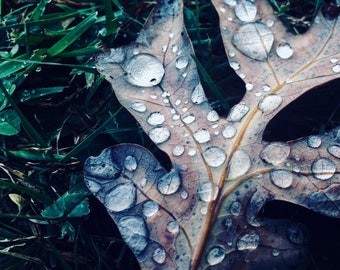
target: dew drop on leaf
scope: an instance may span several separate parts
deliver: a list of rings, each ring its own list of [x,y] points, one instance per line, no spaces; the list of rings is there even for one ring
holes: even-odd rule
[[[213,146],[208,148],[204,151],[203,155],[208,165],[212,167],[218,167],[222,165],[225,161],[226,159],[226,155],[223,149],[220,148],[216,146]]]
[[[191,94],[191,99],[194,104],[200,104],[206,101],[207,101],[203,88],[201,84],[202,83],[198,83],[198,85],[194,88],[192,93]]]
[[[253,89],[253,84],[251,83],[246,83],[246,85],[245,86],[247,91],[249,91]]]
[[[136,199],[136,187],[131,183],[123,183],[117,185],[105,196],[104,200],[104,204],[106,208],[110,211],[116,212],[120,212],[128,209],[135,205]]]
[[[302,244],[304,241],[304,235],[301,229],[297,227],[289,227],[287,230],[288,237],[289,241],[290,241],[295,244]]]
[[[206,215],[208,210],[208,209],[207,205],[205,205],[201,207],[200,212],[202,215]]]
[[[282,103],[282,97],[278,95],[269,95],[265,97],[260,101],[258,106],[260,110],[264,113],[270,113],[276,110]]]
[[[245,151],[241,150],[236,150],[233,154],[228,166],[228,178],[234,178],[242,176],[249,170],[251,166],[251,162],[249,156]]]
[[[271,88],[268,84],[266,84],[262,86],[262,91],[267,92],[268,92],[272,89]]]
[[[148,201],[144,203],[143,206],[142,212],[145,217],[150,217],[157,213],[159,209],[159,207],[157,203],[153,201]]]
[[[243,103],[238,103],[232,107],[230,111],[227,119],[230,121],[235,122],[239,121],[248,113],[249,109],[250,108]]]
[[[221,263],[225,257],[226,253],[224,248],[220,246],[215,246],[210,249],[207,255],[207,260],[208,264],[212,266]]]
[[[290,147],[286,144],[278,142],[274,142],[267,145],[261,153],[260,156],[263,160],[272,165],[276,166],[282,163],[286,160],[290,153]]]
[[[322,142],[321,138],[319,137],[321,136],[317,136],[314,135],[310,136],[309,136],[307,140],[307,143],[309,147],[314,148],[319,148]]]
[[[167,227],[167,231],[173,234],[177,234],[179,231],[179,225],[177,221],[172,221],[168,223]]]
[[[240,69],[240,64],[237,62],[230,62],[229,64],[232,69],[236,70]]]
[[[336,170],[336,166],[332,160],[325,158],[319,158],[313,162],[312,167],[311,167],[314,177],[320,180],[326,180],[331,178],[334,174]]]
[[[223,0],[223,4],[224,3],[227,5],[231,7],[235,7],[237,5],[237,1],[235,0]]]
[[[279,255],[280,253],[279,249],[274,248],[273,250],[272,248],[272,255],[275,257]]]
[[[205,202],[209,202],[213,200],[214,200],[217,195],[218,191],[218,187],[215,187],[215,190],[213,190],[214,188],[211,182],[203,182],[205,183],[201,183],[199,187],[197,192],[200,200]]]
[[[235,13],[236,15],[241,21],[246,22],[250,22],[254,20],[256,16],[257,12],[257,8],[255,4],[254,3],[247,0],[243,0],[235,6]]]
[[[223,130],[222,131],[222,136],[227,139],[233,138],[236,134],[237,130],[236,129],[233,125],[229,124],[230,125],[225,126]]]
[[[178,45],[174,44],[173,46],[172,44],[172,52],[175,53],[178,51]]]
[[[339,73],[340,71],[340,64],[337,64],[332,67],[332,71],[335,73]]]
[[[131,110],[132,109],[137,112],[145,112],[147,108],[146,108],[145,104],[140,102],[135,102],[137,103],[133,103],[131,106]]]
[[[175,64],[177,69],[183,69],[187,67],[189,62],[188,57],[184,56],[182,56],[176,59],[176,64]]]
[[[181,180],[179,175],[174,169],[167,174],[158,180],[157,187],[160,193],[164,195],[169,195],[173,194],[177,192],[181,184]]]
[[[217,112],[214,110],[212,110],[208,112],[207,116],[207,120],[211,122],[215,122],[219,120],[219,116]]]
[[[182,191],[180,195],[182,199],[187,199],[188,197],[188,192],[184,191]]]
[[[162,63],[154,56],[147,54],[138,54],[133,56],[129,59],[124,67],[126,73],[126,77],[128,81],[132,84],[136,86],[145,87],[151,87],[159,84],[163,77],[165,72]]]
[[[329,146],[327,149],[330,154],[335,157],[339,159],[340,159],[340,146],[336,145],[331,145],[333,146]]]
[[[259,235],[254,232],[249,232],[251,233],[246,234],[239,239],[237,241],[237,249],[241,251],[244,250],[254,250],[258,247],[260,238]]]
[[[135,158],[132,156],[127,156],[124,161],[124,165],[127,170],[132,171],[136,170],[137,166],[137,162]]]
[[[278,169],[276,170],[272,170],[270,173],[270,178],[273,184],[278,187],[283,189],[288,188],[292,185],[293,181],[293,174],[287,170],[282,169]]]
[[[240,202],[239,201],[235,201],[231,204],[229,209],[231,214],[235,216],[239,216],[240,215],[242,206]]]
[[[195,116],[191,114],[192,115],[189,115],[183,118],[183,122],[187,124],[190,124],[194,122],[195,120]]]
[[[155,113],[151,113],[147,119],[147,122],[151,125],[159,125],[163,123],[164,123],[165,119],[164,115],[162,113],[158,112],[153,112]]]
[[[157,127],[151,130],[150,130],[148,134],[150,138],[155,144],[159,144],[164,142],[168,140],[170,137],[170,131],[165,127]]]
[[[172,153],[174,156],[181,156],[184,152],[184,146],[182,145],[178,145],[174,147]]]
[[[205,130],[207,129],[204,129],[200,130],[194,133],[194,136],[195,140],[199,143],[205,143],[210,141],[210,135],[209,131]]]
[[[191,156],[197,155],[195,154],[197,153],[196,149],[192,148],[191,147],[188,151],[188,155]]]
[[[293,48],[290,46],[291,45],[285,42],[283,42],[279,44],[276,49],[276,54],[282,59],[286,59],[290,58],[293,54]]]
[[[166,258],[166,253],[164,249],[162,248],[156,248],[153,253],[152,257],[155,262],[159,264],[161,264],[165,262]]]

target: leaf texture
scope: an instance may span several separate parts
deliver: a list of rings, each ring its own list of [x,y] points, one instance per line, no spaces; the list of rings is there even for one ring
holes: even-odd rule
[[[120,102],[136,119],[154,143],[170,157],[172,164],[171,172],[166,171],[148,150],[136,145],[125,144],[105,149],[98,157],[90,157],[85,164],[85,182],[92,193],[102,202],[117,225],[123,238],[136,256],[142,269],[291,269],[295,267],[302,269],[307,264],[309,235],[304,226],[288,220],[275,220],[259,217],[259,210],[269,201],[280,200],[294,203],[329,216],[340,217],[339,206],[339,190],[340,127],[327,133],[291,142],[266,142],[262,140],[262,133],[267,123],[285,106],[312,88],[339,77],[337,60],[340,56],[339,37],[335,34],[339,31],[340,23],[337,19],[330,21],[319,15],[317,21],[307,33],[297,36],[289,34],[274,14],[269,4],[265,1],[213,1],[220,18],[221,32],[230,64],[245,82],[247,90],[242,100],[232,108],[226,118],[221,118],[209,104],[203,90],[192,55],[193,49],[183,23],[182,2],[178,0],[163,0],[158,3],[135,42],[127,46],[108,50],[97,57],[97,69],[111,84]]]

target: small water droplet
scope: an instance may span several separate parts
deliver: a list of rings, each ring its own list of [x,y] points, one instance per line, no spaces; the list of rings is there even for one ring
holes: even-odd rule
[[[193,90],[193,92],[191,94],[191,98],[192,102],[196,104],[200,104],[208,100],[206,98],[203,88],[200,82]]]
[[[35,71],[37,72],[41,72],[42,69],[41,66],[38,66]]]
[[[183,122],[187,124],[190,124],[194,122],[195,120],[195,116],[191,114],[192,115],[189,115],[182,119]]]
[[[158,98],[157,95],[150,95],[151,99],[156,100]]]
[[[230,218],[226,218],[223,223],[226,228],[229,229],[232,225],[232,219]]]
[[[235,0],[223,0],[223,4],[224,3],[227,5],[231,7],[235,7],[237,5],[237,1]]]
[[[309,136],[307,140],[307,143],[309,147],[314,148],[319,148],[322,142],[321,138],[319,137],[321,136],[317,136],[314,135],[310,136]]]
[[[110,211],[116,212],[120,212],[128,209],[135,205],[136,199],[136,187],[131,183],[123,183],[117,185],[105,196],[104,200],[104,204],[106,208]]]
[[[246,234],[239,239],[238,240],[236,245],[238,250],[254,250],[258,247],[260,239],[259,235],[254,232],[249,232],[251,233]]]
[[[207,255],[207,260],[208,264],[212,266],[220,263],[224,260],[226,253],[224,248],[220,246],[216,246],[212,248],[211,248]]]
[[[200,212],[202,215],[206,215],[208,210],[208,207],[205,205],[200,208]]]
[[[293,54],[293,48],[290,46],[291,45],[285,42],[283,42],[279,44],[276,49],[276,53],[279,57],[283,59],[287,59],[291,57]]]
[[[162,50],[161,50],[164,54],[166,51],[168,46],[167,45],[163,45],[165,46],[162,46]]]
[[[182,199],[187,199],[188,197],[188,192],[184,191],[182,191],[180,195]]]
[[[147,179],[145,178],[141,178],[140,183],[140,187],[143,188],[145,187],[147,183]]]
[[[168,36],[169,36],[170,40],[171,39],[174,37],[174,33],[172,32],[170,32]]]
[[[166,258],[166,253],[164,249],[162,248],[156,248],[153,253],[152,257],[155,262],[159,264],[161,264],[165,262]]]
[[[124,67],[124,69],[126,72],[126,77],[128,81],[132,84],[136,86],[145,87],[149,87],[157,85],[161,82],[165,72],[164,68],[161,62],[154,56],[147,54],[137,54],[130,58]]]
[[[337,64],[333,66],[332,69],[334,73],[339,73],[340,71],[340,64]]]
[[[178,98],[175,102],[175,106],[179,106],[181,104],[181,100],[179,99]]]
[[[257,97],[261,97],[262,95],[262,93],[260,92],[256,92],[255,95]]]
[[[127,156],[124,161],[124,165],[127,170],[132,171],[136,170],[137,166],[137,162],[135,158],[132,156]]]
[[[266,22],[266,24],[268,27],[272,27],[274,24],[275,23],[273,19],[267,19]]]
[[[137,112],[145,112],[147,108],[146,108],[145,104],[140,102],[135,102],[137,103],[133,103],[131,106],[131,110],[132,109]]]
[[[237,131],[235,127],[233,125],[229,124],[230,125],[225,126],[222,132],[222,136],[225,138],[229,139],[234,137],[235,136]]]
[[[205,183],[201,183],[199,187],[197,192],[200,200],[204,201],[205,202],[209,202],[215,199],[217,195],[218,191],[218,187],[216,186],[214,191],[213,184],[210,182],[203,182]]]
[[[292,185],[293,181],[293,174],[290,172],[286,170],[282,169],[278,169],[276,170],[272,170],[270,173],[270,178],[273,184],[278,187],[283,189],[288,188]]]
[[[181,184],[181,179],[178,173],[173,169],[173,170],[158,180],[157,187],[160,193],[164,195],[170,195],[176,193],[179,188]]]
[[[319,158],[313,162],[312,167],[311,167],[314,177],[320,180],[326,180],[332,178],[336,170],[336,166],[332,160],[325,158]]]
[[[333,146],[329,146],[327,149],[330,154],[335,157],[340,159],[340,146],[336,145],[331,145]]]
[[[197,155],[195,154],[197,153],[196,149],[192,148],[188,150],[188,155],[191,156]]]
[[[262,91],[267,92],[271,91],[271,87],[267,84],[266,84],[262,86]]]
[[[287,83],[285,84],[289,84],[292,83],[292,79],[291,78],[287,78],[285,82]]]
[[[242,176],[246,173],[247,173],[251,166],[251,162],[249,156],[245,151],[241,150],[236,150],[233,154],[228,166],[228,178],[232,178],[230,179],[236,178]]]
[[[159,209],[159,207],[157,203],[153,201],[148,201],[143,204],[143,208],[142,211],[144,216],[146,217],[150,217],[157,213]]]
[[[282,163],[286,160],[290,153],[290,147],[286,144],[278,142],[274,142],[267,145],[261,153],[260,156],[263,160],[272,165],[276,166]]]
[[[183,69],[187,67],[189,62],[188,57],[184,56],[180,56],[182,57],[178,57],[176,60],[176,64],[175,64],[177,69]]]
[[[182,109],[182,113],[183,111],[184,113],[188,111],[188,108],[187,107],[183,107]]]
[[[219,9],[223,14],[226,10],[224,6],[219,6]]]
[[[150,138],[155,144],[159,144],[164,142],[168,140],[170,137],[170,132],[167,128],[163,127],[157,127],[153,129],[148,133],[148,134]]]
[[[229,57],[235,57],[235,52],[231,50],[229,50],[228,53]]]
[[[151,113],[147,119],[147,122],[151,125],[158,125],[162,124],[165,120],[165,118],[163,114],[159,112],[154,112],[152,113]]]
[[[204,151],[203,155],[208,165],[212,167],[218,167],[222,165],[225,161],[226,159],[226,155],[223,149],[220,148],[216,146],[213,146],[208,148]]]
[[[241,69],[240,68],[240,64],[237,62],[229,62],[230,67],[235,70]]]
[[[303,244],[304,240],[304,235],[301,229],[297,227],[290,227],[287,229],[288,233],[288,238],[292,243],[297,244]]]
[[[258,105],[259,109],[264,113],[270,113],[274,111],[279,107],[281,106],[282,102],[282,97],[278,95],[268,95],[261,99]]]
[[[177,221],[172,221],[168,223],[167,227],[167,231],[173,234],[177,234],[179,231],[179,225]]]
[[[249,91],[253,89],[253,84],[251,83],[246,83],[246,85],[245,86],[247,91]]]
[[[171,118],[175,121],[178,120],[180,119],[180,115],[176,114]]]
[[[240,215],[242,206],[240,202],[239,201],[235,201],[231,204],[229,209],[231,214],[235,216],[239,216]]]
[[[172,152],[174,156],[181,156],[184,152],[184,146],[182,145],[179,145],[175,146]]]
[[[204,129],[203,129],[201,130],[200,130],[194,133],[194,137],[197,142],[200,143],[205,143],[209,141],[210,141],[210,135],[209,131],[208,131]]]
[[[244,0],[237,4],[235,8],[235,13],[238,18],[242,21],[245,22],[249,22],[254,20],[256,16],[257,12],[257,8],[255,4],[252,2],[245,0]]]
[[[250,108],[243,103],[238,103],[232,107],[230,111],[227,119],[230,121],[235,122],[239,121],[248,113],[249,109]]]
[[[334,64],[338,62],[338,58],[332,58],[331,57],[330,62]]]
[[[172,44],[172,52],[175,53],[178,51],[178,45],[174,44],[173,46]]]
[[[272,248],[272,255],[275,257],[279,255],[280,253],[279,249],[274,248],[273,250]]]
[[[219,116],[217,112],[214,110],[212,110],[208,112],[207,116],[207,120],[211,122],[215,122],[219,120]]]

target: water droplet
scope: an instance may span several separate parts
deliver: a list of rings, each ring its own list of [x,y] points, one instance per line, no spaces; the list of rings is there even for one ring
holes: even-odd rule
[[[232,225],[232,219],[230,218],[226,218],[223,223],[226,228],[229,229]]]
[[[137,166],[137,162],[135,158],[132,156],[127,156],[124,161],[124,165],[127,170],[132,171],[136,170]]]
[[[264,113],[270,113],[274,111],[279,107],[281,106],[282,102],[282,97],[278,95],[269,95],[261,99],[258,105],[259,109]]]
[[[196,104],[200,104],[208,100],[206,98],[203,88],[200,82],[193,90],[193,92],[191,94],[191,98],[192,102]]]
[[[179,174],[173,169],[167,174],[158,180],[157,187],[160,193],[164,195],[170,195],[176,193],[179,188],[181,184],[181,180]]]
[[[235,216],[239,216],[240,215],[242,206],[240,202],[239,201],[235,201],[231,204],[229,209],[231,214]]]
[[[208,165],[212,167],[218,167],[222,165],[225,161],[226,159],[226,155],[223,149],[220,148],[216,146],[213,146],[208,148],[204,151],[203,155]]]
[[[197,153],[196,149],[192,148],[188,150],[188,155],[191,156],[197,155],[195,154]]]
[[[287,229],[288,233],[288,238],[292,243],[297,244],[303,244],[304,240],[304,235],[301,229],[297,227],[290,227]]]
[[[215,122],[219,120],[219,116],[217,112],[214,110],[212,110],[208,112],[207,116],[207,120],[211,122]]]
[[[200,208],[200,212],[202,215],[206,215],[208,210],[208,207],[205,205]]]
[[[184,56],[182,56],[176,59],[176,68],[181,69],[182,69],[186,68],[189,62],[188,57]]]
[[[319,148],[322,142],[321,138],[319,137],[321,136],[309,136],[307,140],[307,143],[309,147],[314,148]]]
[[[228,178],[232,178],[230,179],[236,178],[242,176],[249,170],[251,166],[251,162],[249,156],[245,151],[241,150],[236,150],[233,155],[229,163],[228,168]]]
[[[229,50],[228,53],[229,57],[235,57],[235,52],[231,50]]]
[[[243,103],[238,103],[232,107],[230,111],[227,119],[230,121],[235,122],[239,121],[248,113],[249,109],[250,108]]]
[[[178,120],[180,119],[180,115],[176,114],[171,118],[175,121]]]
[[[169,36],[170,40],[171,39],[174,37],[174,33],[172,32],[170,32],[168,36]]]
[[[207,130],[203,129],[201,130],[200,130],[194,133],[194,137],[197,142],[200,143],[205,143],[209,141],[210,141],[210,134]]]
[[[159,144],[164,142],[168,140],[170,137],[170,132],[167,128],[163,127],[159,127],[152,129],[148,134],[150,138],[155,144]]]
[[[173,234],[177,234],[179,231],[179,225],[177,221],[172,221],[168,223],[167,227],[167,231]]]
[[[241,52],[247,56],[255,60],[262,61],[267,61],[267,56],[271,49],[273,44],[274,38],[273,34],[269,27],[262,23],[249,23],[240,27],[239,31],[235,33],[232,38],[232,42],[235,47]]]
[[[272,255],[275,257],[279,255],[280,253],[279,249],[274,248],[273,250],[272,248]]]
[[[293,181],[293,174],[290,172],[286,170],[282,169],[278,169],[276,170],[272,170],[270,173],[270,178],[273,184],[278,187],[283,189],[288,188],[292,185]]]
[[[223,0],[223,4],[224,3],[229,6],[231,7],[235,7],[237,3],[237,1],[235,0]]]
[[[271,91],[271,87],[267,84],[266,84],[262,86],[262,91],[267,92]]]
[[[267,145],[261,153],[260,156],[263,160],[272,165],[276,166],[282,163],[286,160],[290,153],[290,147],[286,144],[278,142],[274,142]]]
[[[126,71],[126,77],[128,81],[132,84],[136,86],[145,87],[149,87],[157,85],[161,82],[165,72],[162,63],[154,56],[147,54],[138,54],[131,57],[123,69]]]
[[[223,14],[226,10],[224,6],[219,6],[219,9]]]
[[[166,258],[166,253],[164,249],[162,248],[158,248],[154,250],[152,257],[155,262],[159,264],[161,264],[165,262]]]
[[[291,45],[285,42],[283,42],[279,44],[276,49],[276,53],[279,57],[283,59],[287,59],[291,57],[293,54],[293,48],[290,46]]]
[[[174,44],[173,46],[172,44],[172,52],[175,53],[178,51],[178,45]]]
[[[151,113],[147,119],[147,122],[151,125],[158,125],[162,124],[165,120],[165,118],[163,114],[159,112],[153,112],[155,113]]]
[[[188,111],[188,108],[187,107],[183,107],[182,109],[182,113],[183,111],[184,113]]]
[[[337,58],[332,58],[331,57],[330,62],[334,64],[338,62],[339,59]]]
[[[188,192],[184,191],[182,191],[180,195],[182,199],[187,199],[188,197]]]
[[[224,248],[220,246],[216,246],[212,248],[211,248],[207,255],[207,260],[208,264],[212,266],[212,265],[216,265],[222,262],[225,257],[226,254]]]
[[[257,97],[261,97],[262,95],[262,93],[258,92],[256,92],[255,95]]]
[[[141,178],[140,181],[140,187],[143,188],[145,187],[147,183],[147,179],[145,178]]]
[[[213,184],[210,182],[203,182],[205,183],[201,183],[199,187],[197,192],[200,200],[204,201],[205,202],[209,202],[215,199],[217,195],[218,191],[218,187],[216,186],[214,191]]]
[[[162,50],[161,50],[164,54],[166,51],[168,46],[167,45],[163,45],[165,46],[162,46]]]
[[[131,105],[131,109],[135,110],[133,111],[141,112],[145,112],[147,108],[146,108],[145,104],[140,102],[135,102],[137,103],[134,103]]]
[[[191,114],[192,115],[189,115],[184,118],[183,117],[183,122],[187,124],[190,124],[194,122],[195,120],[195,116]]]
[[[335,157],[340,159],[340,146],[336,145],[331,145],[333,146],[329,146],[327,149],[330,154]]]
[[[254,232],[249,232],[251,233],[246,234],[239,239],[238,240],[236,245],[238,250],[254,250],[258,247],[260,239],[259,235]]]
[[[178,98],[175,102],[175,106],[179,106],[181,104],[181,100],[179,99]]]
[[[41,72],[42,69],[41,66],[38,66],[35,71],[37,72]]]
[[[246,83],[246,85],[245,86],[247,91],[249,91],[253,89],[253,84],[251,83]]]
[[[148,243],[147,231],[145,223],[142,217],[136,216],[125,216],[118,221],[117,225],[123,239],[128,245],[130,247],[134,254],[138,255],[139,254],[144,250]]]
[[[116,185],[107,195],[106,195],[104,200],[104,204],[108,211],[118,212],[126,210],[130,208],[135,205],[136,199],[136,187],[131,183],[124,183]]]
[[[337,64],[333,66],[332,69],[334,73],[339,73],[340,71],[340,64]]]
[[[332,160],[325,158],[319,158],[313,162],[312,167],[311,167],[314,177],[320,180],[326,180],[331,178],[334,174],[336,170],[336,166]]]
[[[233,125],[230,124],[230,125],[225,126],[222,132],[223,137],[228,139],[233,138],[236,134],[237,130],[236,129]]]
[[[157,203],[153,201],[148,201],[143,204],[143,208],[142,211],[144,216],[146,217],[150,217],[157,213],[159,209],[159,207]]]
[[[275,23],[273,19],[269,19],[266,21],[266,24],[268,27],[272,27],[274,24]]]
[[[235,13],[238,18],[242,21],[245,22],[249,22],[254,20],[256,16],[257,12],[257,8],[255,4],[252,2],[245,0],[236,5],[235,9]]]
[[[240,64],[237,62],[230,62],[229,64],[232,69],[236,70],[240,69]]]
[[[184,146],[182,145],[179,145],[175,146],[172,152],[174,156],[181,156],[184,152]]]

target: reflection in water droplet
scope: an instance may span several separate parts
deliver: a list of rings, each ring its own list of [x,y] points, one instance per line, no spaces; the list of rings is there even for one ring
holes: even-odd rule
[[[133,103],[131,106],[131,110],[132,109],[135,111],[140,112],[144,112],[146,111],[146,107],[144,103],[139,102],[135,102],[137,103]]]
[[[207,116],[207,120],[211,122],[215,122],[219,120],[219,116],[217,112],[214,110],[212,110],[208,112]]]
[[[237,245],[237,249],[240,250],[253,250],[257,248],[258,247],[260,238],[259,235],[254,232],[249,232],[251,233],[246,234],[239,239],[238,238]]]
[[[331,145],[333,146],[329,146],[327,149],[330,154],[335,157],[340,159],[340,146],[336,145]]]
[[[293,174],[290,172],[286,170],[282,169],[278,169],[276,170],[272,170],[270,173],[270,178],[273,184],[278,187],[283,189],[288,188],[292,185],[293,181]]]
[[[276,52],[279,57],[283,59],[287,59],[291,57],[293,54],[293,49],[290,45],[290,44],[283,42],[278,45],[276,49]]]
[[[177,221],[172,221],[168,223],[167,227],[167,231],[173,234],[177,234],[179,231],[179,225]]]
[[[340,64],[336,64],[338,65],[334,65],[332,68],[332,71],[335,73],[339,73],[340,71]]]
[[[155,262],[159,264],[161,264],[165,262],[166,258],[166,253],[164,249],[162,248],[158,248],[154,250],[152,257]]]
[[[182,145],[179,145],[175,146],[172,152],[174,156],[181,156],[184,152],[184,146]]]
[[[136,187],[131,183],[124,183],[116,185],[105,197],[104,200],[104,204],[108,211],[118,212],[126,210],[130,208],[135,205],[136,199]]]
[[[127,170],[132,171],[136,170],[137,166],[137,162],[135,158],[132,156],[127,156],[124,161],[124,165]]]
[[[205,143],[209,141],[210,141],[210,134],[207,130],[203,129],[201,130],[200,130],[194,133],[194,137],[197,142],[200,143]]]
[[[334,162],[332,160],[324,158],[319,158],[313,162],[312,167],[311,167],[314,177],[320,180],[326,180],[331,178],[334,174],[336,170],[336,166]]]
[[[187,124],[190,124],[194,122],[195,120],[195,116],[191,114],[192,115],[189,115],[184,118],[183,117],[183,122]]]
[[[280,253],[279,249],[274,248],[273,250],[272,248],[272,255],[275,257],[279,255]]]
[[[196,104],[200,104],[208,100],[206,99],[203,88],[200,82],[193,90],[193,92],[191,94],[191,98],[192,102]]]
[[[226,155],[223,149],[220,148],[215,146],[213,146],[208,148],[204,151],[203,155],[208,165],[212,167],[218,167],[222,165],[225,161],[226,159]]]
[[[208,210],[208,208],[205,204],[205,206],[202,206],[200,210],[200,212],[202,215],[206,215]]]
[[[319,137],[321,136],[309,136],[307,140],[307,143],[309,147],[314,148],[319,148],[322,142],[321,138]]]
[[[235,122],[239,121],[248,113],[249,109],[250,108],[243,103],[238,103],[232,107],[230,111],[227,119],[230,121]]]
[[[159,209],[159,207],[157,203],[153,201],[148,201],[143,204],[143,208],[142,211],[144,216],[146,217],[150,217],[157,213]]]
[[[189,62],[188,57],[184,56],[182,56],[176,59],[176,68],[181,69],[186,68]]]
[[[230,205],[230,209],[229,209],[231,214],[235,216],[239,216],[240,215],[242,206],[240,202],[239,201],[235,201]]]
[[[217,195],[218,191],[218,187],[216,186],[214,191],[213,184],[210,182],[203,182],[205,183],[201,183],[199,187],[197,192],[200,200],[204,201],[205,202],[209,202],[215,199]]]
[[[241,150],[236,150],[233,154],[228,166],[228,178],[231,179],[239,177],[244,175],[249,170],[251,166],[251,162],[249,156],[245,151]]]
[[[181,184],[181,180],[179,175],[174,169],[158,180],[157,187],[160,193],[164,195],[170,195],[176,193],[179,188]]]
[[[226,126],[225,126],[222,132],[223,137],[228,139],[233,138],[236,134],[237,131],[235,127],[231,124],[230,124]]]
[[[260,101],[258,105],[259,109],[264,113],[270,113],[276,110],[282,103],[282,97],[277,95],[269,95],[260,100]]]
[[[304,235],[301,229],[297,227],[289,227],[287,230],[288,234],[288,238],[292,243],[297,244],[303,244],[304,242]]]
[[[147,54],[137,54],[132,57],[128,61],[124,67],[126,73],[126,77],[128,81],[132,84],[136,86],[145,87],[149,87],[157,85],[161,82],[165,72],[162,63],[154,56]]]
[[[255,4],[252,2],[245,0],[236,5],[235,9],[235,13],[238,18],[242,21],[245,22],[249,22],[254,20],[256,16],[257,12],[257,8]]]
[[[138,216],[125,216],[118,221],[117,225],[123,239],[128,245],[130,247],[134,254],[138,255],[144,250],[148,243],[147,232],[147,230],[143,218]]]
[[[159,144],[164,142],[168,140],[170,137],[170,132],[167,128],[163,127],[159,127],[152,129],[148,134],[150,138],[155,144]]]
[[[230,62],[229,64],[232,69],[236,70],[240,69],[240,64],[237,62]]]
[[[163,114],[159,112],[153,112],[155,113],[151,113],[147,119],[147,122],[151,125],[158,125],[162,124],[165,120],[165,118]]]
[[[180,195],[182,199],[187,199],[188,197],[188,193],[186,191],[182,191]]]
[[[207,255],[207,260],[208,264],[212,266],[212,265],[216,265],[222,262],[225,257],[226,254],[224,248],[220,246],[216,246],[212,248],[211,248],[208,254]]]
[[[274,142],[267,145],[261,153],[260,156],[263,160],[272,165],[276,166],[282,163],[286,160],[290,153],[290,147],[286,144],[278,142]]]

